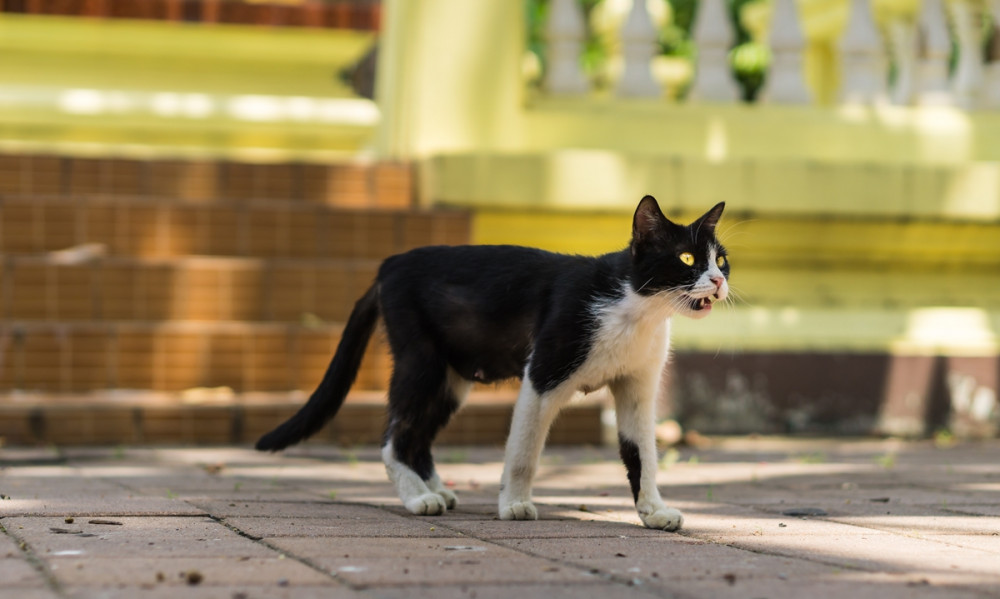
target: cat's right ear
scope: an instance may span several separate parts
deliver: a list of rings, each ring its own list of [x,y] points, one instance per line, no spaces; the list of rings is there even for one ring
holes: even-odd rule
[[[669,222],[662,212],[654,196],[646,195],[641,200],[634,214],[631,250],[633,257],[637,255],[639,249],[664,238]]]

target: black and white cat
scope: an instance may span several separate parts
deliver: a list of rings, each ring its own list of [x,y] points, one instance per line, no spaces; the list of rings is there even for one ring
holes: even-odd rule
[[[384,260],[373,286],[358,301],[346,325],[341,342],[320,385],[297,414],[258,441],[256,449],[276,451],[310,437],[335,415],[351,387],[378,317],[382,317],[394,361],[388,400],[389,415],[382,453],[388,474],[407,509],[414,514],[436,515],[456,506],[456,495],[445,488],[435,469],[430,449],[435,436],[461,404],[474,382],[493,382],[516,377],[523,378],[506,447],[499,503],[501,520],[538,519],[531,497],[531,485],[548,431],[559,410],[577,394],[608,386],[615,400],[620,450],[639,516],[647,527],[674,531],[682,525],[682,513],[665,505],[656,486],[657,450],[654,435],[654,405],[668,353],[670,320],[675,313],[698,319],[710,313],[714,302],[727,298],[729,266],[726,252],[714,233],[725,204],[721,202],[689,226],[668,221],[652,196],[645,196],[634,213],[631,244],[625,250],[596,257],[569,256],[516,246],[423,247]]]

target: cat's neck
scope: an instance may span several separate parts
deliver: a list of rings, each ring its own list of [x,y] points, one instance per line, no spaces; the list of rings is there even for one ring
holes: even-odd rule
[[[609,324],[623,328],[630,328],[638,326],[656,326],[670,319],[677,311],[676,301],[665,294],[644,295],[635,290],[631,282],[625,279],[621,285],[619,294],[613,297],[599,300],[594,304],[594,314],[601,320]]]

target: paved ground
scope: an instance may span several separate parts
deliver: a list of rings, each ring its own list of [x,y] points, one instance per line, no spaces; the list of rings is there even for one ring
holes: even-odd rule
[[[460,495],[460,508],[442,517],[413,517],[402,511],[387,482],[375,448],[343,449],[317,445],[272,457],[241,448],[4,449],[0,451],[0,596],[24,599],[63,597],[375,598],[530,597],[849,597],[855,599],[1000,597],[1000,443],[966,444],[945,449],[895,441],[722,440],[709,447],[667,452],[659,480],[666,496],[687,514],[681,534],[645,530],[636,524],[622,467],[611,449],[548,449],[535,493],[543,519],[536,522],[500,522],[494,516],[501,455],[499,449],[439,448],[440,473]]]

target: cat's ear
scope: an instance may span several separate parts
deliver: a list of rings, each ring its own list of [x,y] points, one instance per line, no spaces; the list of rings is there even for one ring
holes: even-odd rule
[[[719,202],[696,221],[695,226],[697,230],[708,229],[714,236],[716,227],[725,207],[725,202]]]
[[[633,230],[631,247],[632,255],[636,255],[639,248],[657,240],[662,240],[666,234],[669,222],[662,212],[656,200],[651,195],[646,195],[641,200],[635,212],[633,220]]]

